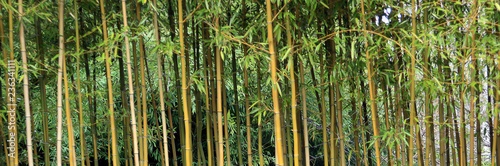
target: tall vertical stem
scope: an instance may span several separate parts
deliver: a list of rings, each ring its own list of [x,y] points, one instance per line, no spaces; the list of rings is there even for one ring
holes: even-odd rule
[[[270,0],[266,0],[266,4],[267,26],[267,31],[269,46],[271,72],[272,86],[273,107],[275,127],[275,136],[276,138],[275,143],[275,147],[277,147],[277,157],[276,155],[278,166],[282,166],[284,158],[282,150],[282,139],[280,111],[278,99],[279,98],[278,89],[278,84],[276,68],[277,63],[277,59],[275,51],[272,22],[272,17],[271,2]]]
[[[185,134],[185,148],[186,152],[185,157],[186,158],[185,165],[189,166],[193,165],[192,156],[192,142],[191,133],[190,116],[191,112],[188,108],[188,95],[188,90],[189,88],[187,84],[187,80],[186,76],[188,71],[186,71],[186,66],[188,59],[186,59],[185,51],[184,34],[184,27],[183,23],[185,23],[184,19],[183,18],[183,11],[182,0],[178,0],[178,13],[179,17],[178,19],[179,27],[179,31],[181,50],[181,61],[182,83],[182,92],[184,116]]]

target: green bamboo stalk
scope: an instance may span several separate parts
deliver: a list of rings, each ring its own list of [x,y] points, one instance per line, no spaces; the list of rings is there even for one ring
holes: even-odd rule
[[[165,110],[164,97],[162,83],[163,85],[162,74],[163,74],[162,69],[160,64],[161,62],[162,56],[162,52],[158,52],[160,53],[157,53],[157,60],[158,64],[157,65],[158,79],[160,102],[160,106],[162,122],[163,140],[163,146],[165,155],[164,156],[164,161],[166,166],[169,166],[168,143],[167,136],[167,131],[166,127],[167,125],[166,121]],[[155,37],[157,41],[157,44],[160,45],[161,40],[159,32],[158,23],[157,13],[155,11],[153,15],[154,19],[155,33]],[[157,1],[155,0],[152,2],[156,10],[157,7]]]

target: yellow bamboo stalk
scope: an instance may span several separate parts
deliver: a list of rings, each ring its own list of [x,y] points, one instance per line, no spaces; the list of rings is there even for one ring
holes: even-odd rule
[[[219,153],[218,160],[218,166],[223,166],[224,164],[224,150],[223,152],[224,144],[223,140],[222,115],[222,76],[221,69],[222,71],[221,65],[221,61],[222,61],[221,57],[220,48],[216,46],[216,64],[217,94],[217,119],[218,143],[218,149]],[[219,29],[219,19],[217,16],[216,21],[216,28]],[[220,31],[216,31],[216,36],[218,36]]]
[[[76,45],[76,49],[77,59],[76,64],[77,62],[77,68],[76,72],[77,76],[77,90],[78,102],[79,118],[80,126],[79,124],[80,134],[80,138],[81,160],[81,166],[85,166],[86,146],[84,133],[83,124],[84,121],[83,116],[81,89],[80,80],[80,51],[80,42],[79,27],[78,6],[79,2],[76,0],[74,0],[74,4],[75,22],[75,30],[76,36],[75,34]]]
[[[3,45],[1,48],[3,57],[4,59],[4,63],[6,63],[8,58],[7,55],[7,49],[3,48]],[[4,28],[3,19],[3,15],[1,15],[0,18],[1,22],[0,20],[0,34],[4,34]],[[9,75],[8,74],[8,67],[6,67],[5,70],[5,80],[8,80]],[[1,35],[0,37],[2,45],[5,43],[5,35]],[[5,154],[8,154],[8,151],[7,146],[4,146],[4,150]],[[0,121],[0,128],[3,129],[3,123],[1,118]],[[2,142],[4,145],[8,145],[7,144],[6,140],[2,138]],[[6,159],[6,165],[8,166],[10,165],[9,160],[10,159]],[[1,130],[0,133],[3,137],[3,130]],[[5,104],[10,103],[8,102],[10,101],[6,100]],[[0,3],[0,11],[2,7],[2,6]],[[9,85],[7,83],[6,87],[7,89]],[[7,93],[8,95],[8,91],[6,91]],[[7,109],[9,108],[8,106]],[[2,95],[1,97],[3,97]]]
[[[294,164],[295,166],[299,166],[300,165],[299,160],[299,146],[298,121],[297,114],[296,87],[295,79],[294,64],[294,56],[293,54],[289,55],[290,56],[289,63],[290,80],[291,84],[291,100],[292,118],[292,122],[293,126],[292,128],[294,144],[294,149],[293,154]],[[286,15],[286,26],[287,46],[288,46],[290,50],[289,52],[293,53],[293,43],[291,33],[290,20],[289,15]]]
[[[411,59],[410,76],[410,94],[411,98],[410,115],[410,134],[408,143],[409,145],[409,150],[408,154],[409,158],[409,165],[413,165],[413,157],[414,151],[413,146],[413,139],[415,131],[415,116],[416,112],[415,107],[416,109],[415,94],[415,55],[416,51],[415,40],[416,39],[414,35],[413,35],[412,36],[411,55]],[[415,0],[412,0],[412,30],[413,34],[417,33],[416,32],[416,19]]]
[[[480,119],[476,119],[475,114],[476,116],[475,107],[476,107],[475,103],[476,91],[475,87],[472,86],[474,83],[477,76],[475,70],[479,70],[477,68],[477,61],[475,53],[475,37],[476,29],[474,25],[476,21],[477,4],[477,0],[474,0],[473,3],[471,15],[471,19],[473,19],[472,24],[468,29],[472,29],[472,35],[471,52],[471,56],[472,64],[470,73],[471,75],[470,79],[471,77],[470,104],[470,128],[469,142],[470,148],[470,166],[474,166],[475,164],[474,162],[476,158],[479,158],[479,162],[481,157],[482,156],[478,156],[474,157],[474,140],[475,134],[474,129],[475,129],[474,125],[474,121]]]
[[[125,39],[124,43],[126,51],[127,61],[127,72],[129,87],[129,98],[132,123],[131,122],[132,127],[133,149],[133,150],[135,166],[139,166],[139,159],[138,146],[137,129],[137,125],[135,113],[134,92],[132,77],[132,70],[131,65],[130,50],[128,32],[129,34],[129,28],[127,18],[126,4],[126,0],[122,0],[122,6],[123,22],[126,35],[125,34]]]
[[[26,133],[27,144],[28,158],[28,162],[29,166],[33,166],[33,154],[31,130],[31,120],[29,92],[29,86],[28,75],[29,77],[27,66],[26,50],[25,37],[24,31],[23,14],[23,0],[18,0],[18,9],[20,25],[19,38],[20,36],[20,48],[22,59],[22,64],[24,76],[23,79],[24,104],[25,105]]]
[[[183,11],[182,0],[178,0],[178,5],[179,19],[178,17],[179,25],[179,31],[181,50],[181,60],[182,86],[183,108],[184,115],[185,133],[185,147],[186,155],[185,153],[186,158],[185,165],[189,166],[193,165],[192,154],[192,138],[191,133],[190,116],[191,112],[188,106],[188,100],[187,98],[188,94],[188,90],[189,88],[187,84],[187,80],[186,75],[187,75],[186,66],[188,59],[186,59],[185,51],[184,34],[184,27],[183,23],[185,23],[184,19],[183,18]]]
[[[142,164],[140,165],[147,166],[148,164],[148,136],[147,111],[148,111],[147,104],[147,94],[145,82],[145,74],[146,70],[144,69],[148,66],[145,65],[145,61],[146,55],[144,45],[144,40],[142,35],[139,36],[139,37],[140,67],[141,71],[140,70],[141,81],[140,85],[141,85],[142,116],[142,155],[141,160]],[[141,4],[139,1],[136,5],[137,18],[139,21],[142,20],[141,15]]]
[[[108,100],[109,98],[108,105],[109,103],[108,108],[110,121],[110,125],[112,144],[112,153],[113,165],[115,166],[119,165],[120,162],[119,162],[117,146],[117,139],[115,127],[114,112],[113,94],[112,93],[113,91],[111,79],[110,61],[110,57],[108,49],[108,42],[107,25],[106,14],[105,16],[104,0],[101,0],[100,3],[101,16],[103,29],[103,36],[105,43],[105,57],[106,73],[108,89]]]
[[[18,149],[18,144],[17,123],[17,116],[16,114],[12,115],[10,113],[8,119],[12,119],[13,117],[14,121],[13,128],[9,128],[9,133],[14,133],[15,144],[14,147],[14,158],[10,157],[9,160],[10,160],[9,165],[14,166],[19,164]],[[14,43],[13,38],[14,40],[13,29],[13,10],[10,8],[6,8],[8,9],[9,35],[9,50],[10,60],[14,60]],[[15,87],[15,81],[10,82],[10,79],[7,79],[7,93],[11,93],[16,94]],[[16,100],[10,100],[8,107],[8,111],[13,110],[15,111],[17,106],[16,104]],[[12,6],[12,0],[8,0],[9,7],[10,6]],[[9,84],[14,84],[12,85]]]
[[[58,22],[59,36],[59,58],[58,63],[59,67],[57,73],[57,143],[56,158],[57,162],[57,166],[62,166],[62,80],[63,56],[65,51],[64,48],[64,0],[59,0],[58,3],[58,18],[59,24]]]
[[[266,0],[266,4],[267,26],[267,32],[269,45],[269,49],[271,61],[270,60],[271,66],[272,89],[273,103],[274,118],[275,126],[275,135],[276,139],[275,146],[277,150],[277,154],[276,158],[278,166],[282,166],[284,163],[282,144],[282,138],[281,123],[279,103],[278,98],[279,98],[278,89],[278,84],[276,68],[277,63],[277,59],[275,51],[272,22],[273,22],[273,18],[271,8],[271,0]]]
[[[167,131],[166,127],[167,125],[166,121],[165,108],[163,91],[163,87],[162,74],[163,74],[161,66],[161,62],[162,52],[157,52],[157,61],[158,63],[157,68],[159,90],[160,102],[161,113],[162,123],[163,137],[163,141],[165,164],[167,166],[169,166],[168,148]],[[155,37],[157,41],[157,45],[160,45],[160,37],[158,25],[158,20],[156,10],[153,14],[155,31]],[[157,0],[153,0],[153,4],[155,9],[157,8]],[[125,5],[124,8],[126,7]]]
[[[65,55],[63,53],[63,77],[64,81],[65,97],[65,104],[67,129],[68,129],[69,149],[69,161],[71,166],[76,165],[76,154],[75,149],[76,149],[75,145],[74,140],[73,126],[71,116],[70,102],[68,83],[66,64],[67,60]]]
[[[372,118],[373,128],[375,140],[375,146],[376,154],[377,166],[380,166],[380,162],[381,158],[380,153],[380,143],[378,139],[379,133],[377,117],[377,106],[375,98],[376,96],[376,91],[374,83],[372,77],[373,73],[372,69],[371,58],[369,54],[368,44],[368,40],[366,38],[365,43],[366,55],[367,59],[368,75],[369,84],[371,107]],[[361,0],[362,16],[363,22],[363,26],[366,30],[366,22],[364,8],[364,0]],[[366,31],[364,31],[364,37],[367,38],[368,36]]]

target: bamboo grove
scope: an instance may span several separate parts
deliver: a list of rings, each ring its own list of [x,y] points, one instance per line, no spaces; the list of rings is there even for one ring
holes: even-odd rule
[[[0,0],[1,75],[0,100],[0,165],[12,166],[67,165],[159,166],[288,165],[378,165],[433,165],[498,165],[500,158],[500,88],[500,2],[496,0],[404,0],[400,1],[364,0],[176,0],[17,0]]]

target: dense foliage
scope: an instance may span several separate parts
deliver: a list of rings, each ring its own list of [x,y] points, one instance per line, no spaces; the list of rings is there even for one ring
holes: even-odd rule
[[[239,0],[233,1],[199,0],[188,1],[126,0],[119,1],[67,0],[2,0],[0,9],[1,57],[1,88],[0,154],[0,165],[184,165],[418,165],[496,165],[500,159],[500,133],[498,129],[500,101],[500,60],[500,2],[481,0],[405,0],[401,1],[327,0]]]

